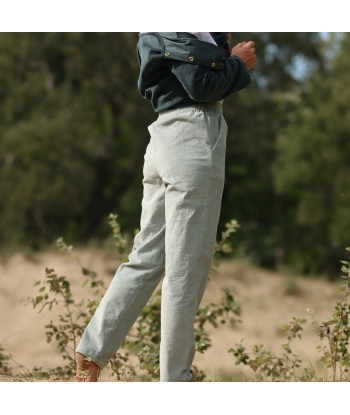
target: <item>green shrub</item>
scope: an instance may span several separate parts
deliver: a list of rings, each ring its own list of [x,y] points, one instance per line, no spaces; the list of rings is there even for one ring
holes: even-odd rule
[[[312,320],[313,325],[317,328],[321,343],[317,348],[321,354],[320,361],[323,368],[323,376],[319,375],[311,364],[302,366],[302,359],[292,351],[291,341],[296,338],[301,339],[301,333],[306,322],[304,318],[298,319],[294,317],[291,322],[283,327],[283,332],[287,339],[286,343],[282,344],[283,351],[282,355],[278,356],[261,345],[255,345],[251,352],[247,352],[242,340],[227,351],[236,358],[236,365],[242,364],[250,368],[253,372],[254,377],[258,380],[275,381],[318,381],[322,380],[343,381],[349,381],[350,353],[349,345],[350,331],[350,306],[349,302],[350,288],[350,262],[341,260],[342,264],[341,270],[344,281],[340,288],[343,294],[343,300],[336,303],[331,317],[319,324],[315,318],[313,311],[309,309],[307,311]],[[350,248],[345,249],[350,253]]]
[[[46,309],[49,311],[59,305],[63,305],[64,312],[60,313],[56,322],[52,320],[45,326],[46,332],[46,339],[48,343],[55,342],[65,364],[53,369],[34,368],[35,375],[44,378],[49,378],[54,375],[64,379],[71,379],[75,373],[75,351],[78,341],[96,309],[99,301],[90,299],[78,301],[74,298],[69,280],[66,276],[60,276],[52,269],[46,268],[44,280],[34,281],[39,294],[27,300],[40,313]],[[133,380],[137,373],[142,380],[151,381],[159,377],[159,357],[161,292],[157,291],[152,297],[140,315],[121,347],[122,352],[118,352],[109,363],[110,372],[119,380]],[[240,304],[236,301],[232,289],[225,289],[223,299],[219,302],[210,304],[199,309],[194,324],[197,351],[203,353],[212,345],[207,329],[209,325],[215,327],[228,321],[232,323],[237,322],[241,312]],[[60,251],[74,258],[84,277],[83,285],[89,289],[93,298],[101,297],[106,288],[102,279],[98,277],[96,272],[85,267],[75,253],[72,246],[65,243],[63,238],[59,238],[56,245]],[[227,253],[231,251],[231,243],[229,239],[238,227],[237,221],[230,221],[227,225],[215,247],[215,261],[213,261],[213,272],[217,268],[220,262],[218,258],[221,253]],[[125,260],[125,254],[127,247],[127,239],[122,234],[116,215],[111,214],[108,218],[118,255],[121,261]],[[202,380],[206,377],[203,372],[194,367],[194,371],[198,380]],[[130,359],[137,362],[137,368],[130,364]]]

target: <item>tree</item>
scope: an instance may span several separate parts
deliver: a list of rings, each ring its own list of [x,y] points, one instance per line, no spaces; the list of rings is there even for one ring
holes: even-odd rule
[[[299,111],[284,131],[280,133],[278,141],[278,155],[275,168],[277,191],[291,200],[290,213],[292,226],[288,226],[288,241],[285,237],[285,248],[289,262],[299,267],[301,271],[315,272],[326,271],[336,271],[345,248],[350,243],[347,231],[350,227],[349,209],[350,205],[350,142],[349,138],[350,124],[350,111],[348,99],[350,92],[350,75],[348,69],[350,65],[350,34],[345,34],[340,39],[339,50],[323,69],[316,70],[307,85],[304,95],[299,97]]]
[[[0,245],[8,247],[10,243],[36,246],[51,241],[61,235],[76,242],[107,235],[106,218],[110,212],[118,212],[122,227],[129,231],[139,226],[142,194],[142,177],[143,157],[149,138],[147,127],[157,117],[150,105],[140,95],[137,89],[138,65],[136,57],[137,33],[5,33],[0,35],[0,112],[2,116],[0,120]],[[276,192],[274,185],[276,150],[276,138],[290,122],[298,108],[300,95],[310,67],[322,64],[324,57],[321,49],[322,43],[317,33],[252,33],[233,36],[232,44],[244,39],[255,40],[259,61],[252,74],[252,87],[225,100],[224,111],[229,127],[227,146],[226,181],[220,227],[234,216],[241,225],[239,248],[255,258],[258,264],[274,266],[276,262],[276,252],[284,248],[291,221],[290,196]],[[304,70],[300,74],[300,61]]]
[[[2,179],[0,186],[0,239],[3,244],[49,241],[59,235],[64,234],[68,237],[81,238],[91,237],[99,229],[101,222],[111,210],[118,211],[126,223],[138,208],[133,205],[126,207],[131,197],[140,186],[135,184],[142,173],[143,152],[147,142],[147,130],[139,131],[137,123],[139,119],[149,120],[153,115],[139,96],[136,86],[138,66],[135,56],[136,34],[49,33],[43,34],[22,33],[0,35],[0,61],[2,72],[0,83],[0,112],[3,116],[0,122],[0,174]]]
[[[221,224],[230,217],[235,217],[241,225],[238,241],[238,248],[251,257],[258,265],[273,267],[282,260],[280,253],[284,246],[284,229],[289,227],[290,219],[288,210],[289,200],[283,195],[277,194],[274,185],[276,150],[276,141],[280,131],[289,124],[294,113],[298,111],[298,97],[302,90],[310,70],[314,67],[323,65],[322,42],[318,33],[248,33],[234,37],[233,42],[253,39],[256,45],[257,55],[257,66],[252,72],[252,85],[247,89],[227,99],[224,104],[224,111],[229,127],[227,146],[227,168],[221,220]]]

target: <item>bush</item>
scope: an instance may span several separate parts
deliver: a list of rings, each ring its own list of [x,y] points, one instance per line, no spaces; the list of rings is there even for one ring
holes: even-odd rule
[[[54,375],[64,379],[71,379],[75,373],[75,351],[78,341],[96,309],[99,301],[91,299],[78,301],[74,298],[68,277],[57,275],[54,269],[45,268],[45,279],[34,282],[38,290],[38,295],[27,300],[40,313],[46,309],[49,311],[56,306],[63,303],[64,312],[58,315],[58,321],[51,321],[45,326],[46,332],[46,339],[48,343],[55,342],[65,364],[50,370],[45,370],[41,368],[34,368],[36,375],[45,378],[49,378]],[[152,297],[140,315],[121,347],[124,352],[118,352],[109,363],[109,367],[112,373],[119,380],[130,380],[135,378],[136,374],[143,380],[148,381],[155,380],[159,375],[159,357],[161,292],[157,291]],[[211,346],[211,341],[206,328],[210,325],[216,327],[229,321],[233,323],[237,322],[241,312],[240,304],[236,300],[233,293],[233,289],[225,289],[223,299],[219,302],[210,304],[198,310],[194,325],[197,351],[203,353]],[[65,243],[62,237],[57,240],[58,250],[72,257],[79,266],[84,279],[83,285],[87,287],[94,298],[100,297],[106,288],[102,279],[99,278],[96,272],[87,268],[81,263],[72,246]],[[237,222],[230,221],[222,233],[221,238],[216,245],[212,271],[215,272],[220,262],[219,257],[222,253],[226,254],[232,251],[230,238],[238,226]],[[122,235],[120,226],[117,220],[117,215],[111,214],[108,219],[120,260],[125,260],[125,254],[127,246],[127,239]],[[194,367],[194,371],[198,380],[202,380],[206,377],[203,372]],[[138,363],[136,368],[130,364],[130,360],[136,360]]]
[[[350,306],[349,302],[350,288],[350,262],[342,261],[341,269],[344,282],[340,287],[343,294],[343,300],[336,303],[331,317],[322,323],[318,323],[312,310],[307,310],[313,324],[317,329],[322,344],[318,346],[321,356],[320,360],[323,371],[323,377],[317,373],[311,364],[301,367],[302,360],[292,351],[291,341],[297,337],[301,340],[301,333],[306,322],[304,318],[298,319],[294,317],[291,322],[282,328],[287,339],[287,343],[282,344],[283,352],[282,356],[278,356],[261,345],[255,345],[251,352],[247,352],[242,341],[234,345],[229,351],[236,359],[236,365],[242,364],[253,370],[253,375],[257,380],[276,381],[287,381],[291,380],[298,381],[349,381],[350,355],[349,342],[350,334]],[[350,253],[350,248],[345,249]]]

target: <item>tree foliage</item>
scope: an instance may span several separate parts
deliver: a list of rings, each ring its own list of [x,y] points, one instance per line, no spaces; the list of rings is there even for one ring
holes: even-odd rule
[[[276,174],[274,166],[277,155],[276,141],[279,134],[298,111],[298,97],[304,86],[309,72],[314,67],[323,65],[321,50],[321,40],[317,33],[255,33],[236,36],[235,41],[252,38],[256,44],[258,63],[252,74],[252,83],[251,87],[226,100],[225,104],[225,114],[229,126],[227,156],[226,182],[223,201],[222,219],[234,216],[241,225],[239,245],[244,254],[248,254],[258,264],[266,266],[274,266],[283,261],[284,237],[284,229],[290,225],[289,200],[277,193],[274,184]],[[301,80],[300,72],[304,72]]]
[[[139,129],[135,121],[140,118],[146,121],[153,115],[143,106],[135,86],[137,78],[137,62],[135,56],[136,34],[66,33],[21,33],[0,35],[0,64],[1,68],[0,91],[1,134],[0,153],[1,165],[0,206],[0,237],[2,243],[38,243],[52,240],[58,233],[77,238],[89,237],[99,230],[101,221],[111,209],[117,207],[126,221],[132,221],[138,210],[134,203],[129,203],[133,196],[139,193],[139,183],[147,132]]]
[[[349,208],[350,204],[350,167],[349,163],[350,149],[350,110],[348,97],[350,92],[350,77],[348,69],[350,65],[349,51],[350,47],[350,37],[347,33],[341,39],[339,52],[321,69],[314,72],[303,93],[298,99],[298,111],[285,129],[280,132],[277,144],[278,154],[275,170],[275,179],[277,192],[290,200],[290,214],[292,226],[287,227],[285,238],[288,251],[288,260],[303,271],[313,272],[331,268],[332,259],[336,267],[336,259],[341,260],[343,249],[349,242],[349,236],[346,231],[350,226]]]
[[[108,232],[104,221],[110,211],[118,211],[122,227],[131,230],[138,226],[141,207],[143,157],[149,138],[147,127],[157,117],[150,105],[140,95],[137,89],[138,66],[136,56],[137,33],[2,33],[0,37],[0,242],[3,248],[26,246],[39,247],[61,235],[76,242],[105,236]],[[316,33],[240,33],[233,36],[232,43],[252,39],[256,44],[258,63],[252,74],[251,87],[225,100],[224,111],[229,127],[227,146],[226,177],[220,226],[234,216],[241,225],[238,241],[241,251],[261,265],[274,266],[284,263],[291,264],[304,272],[319,272],[335,264],[334,255],[340,255],[348,240],[343,230],[350,224],[346,209],[349,205],[348,138],[349,125],[347,93],[349,35],[344,36],[336,52]]]

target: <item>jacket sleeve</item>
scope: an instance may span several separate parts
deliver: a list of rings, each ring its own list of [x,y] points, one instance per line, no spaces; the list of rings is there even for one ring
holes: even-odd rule
[[[214,40],[218,46],[222,48],[228,53],[229,53],[228,32],[211,32],[211,34]]]
[[[240,58],[236,56],[231,56],[224,60],[223,68],[218,70],[209,68],[205,66],[184,62],[176,61],[170,62],[170,68],[172,72],[177,78],[191,99],[197,102],[213,102],[221,100],[234,93],[250,85],[251,81],[250,75],[246,69],[244,64]]]

